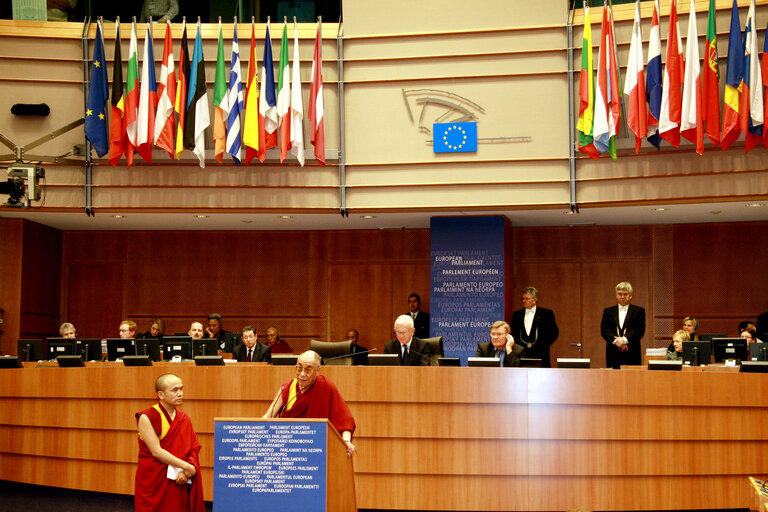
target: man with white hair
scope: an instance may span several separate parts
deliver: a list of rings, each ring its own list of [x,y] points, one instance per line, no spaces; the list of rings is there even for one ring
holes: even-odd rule
[[[429,366],[431,359],[431,349],[430,344],[414,336],[415,332],[414,323],[412,317],[408,315],[401,315],[395,320],[394,331],[396,338],[385,343],[384,352],[388,354],[397,354],[400,358],[400,366]]]
[[[641,356],[641,340],[645,332],[645,312],[644,308],[630,304],[633,292],[632,285],[628,282],[620,282],[615,288],[617,302],[616,306],[609,307],[604,310],[601,323],[601,334],[606,343],[606,367],[619,369],[623,365],[640,365],[642,361]]]

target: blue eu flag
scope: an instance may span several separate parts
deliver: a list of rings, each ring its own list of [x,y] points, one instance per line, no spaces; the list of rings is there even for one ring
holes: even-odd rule
[[[469,152],[473,152],[477,151],[477,122],[465,122],[461,123],[433,123],[433,152],[438,153]]]
[[[99,157],[107,153],[109,148],[107,131],[106,102],[108,95],[107,76],[102,31],[99,23],[97,30],[91,72],[90,83],[87,101],[85,120],[85,134]]]

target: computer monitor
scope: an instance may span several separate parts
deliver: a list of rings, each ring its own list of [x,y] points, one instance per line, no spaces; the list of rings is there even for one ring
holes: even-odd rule
[[[442,357],[438,359],[438,366],[461,366],[461,362],[460,358],[444,357]]]
[[[47,360],[55,360],[57,356],[66,355],[78,355],[76,347],[76,339],[58,338],[47,338]]]
[[[648,370],[667,370],[678,371],[682,369],[683,360],[648,360]]]
[[[125,355],[122,359],[124,366],[152,366],[152,361],[150,355]]]
[[[107,361],[114,361],[128,355],[136,355],[136,346],[134,338],[107,338]]]
[[[169,360],[176,356],[180,356],[182,359],[191,360],[193,357],[192,337],[188,336],[164,336],[163,352],[164,360]]]
[[[699,340],[702,341],[710,341],[715,338],[724,338],[728,336],[724,333],[702,333],[700,334],[699,335]]]
[[[750,361],[768,361],[768,343],[758,343],[754,342],[749,345],[750,355]]]
[[[714,359],[717,363],[727,360],[738,360],[740,361],[749,360],[749,352],[747,338],[713,338],[712,340]]]
[[[242,333],[238,332],[228,332],[224,334],[225,345],[233,348],[242,343]]]
[[[275,365],[296,366],[297,362],[299,356],[295,354],[273,354],[271,357],[271,364]]]
[[[140,356],[149,356],[152,361],[161,361],[161,354],[160,339],[155,338],[136,339],[136,353]]]
[[[23,365],[19,356],[12,356],[6,355],[4,356],[0,356],[0,369],[15,368],[23,368]]]
[[[520,361],[520,367],[535,367],[539,368],[542,367],[542,360],[539,358],[521,358]]]
[[[18,339],[17,344],[17,354],[22,361],[36,361],[43,360],[45,356],[44,345],[42,339]]]
[[[696,366],[707,365],[711,363],[711,342],[707,341],[683,341],[683,362],[687,365]]]
[[[468,357],[468,367],[501,367],[500,359],[495,357]]]
[[[397,354],[376,354],[368,353],[368,366],[400,366],[400,356]],[[274,364],[275,355],[272,355],[272,363]]]
[[[192,340],[193,346],[193,356],[218,356],[218,338],[205,338],[203,339],[196,339]]]
[[[591,364],[591,360],[588,358],[557,358],[557,368],[590,368]]]
[[[102,350],[102,344],[100,339],[94,338],[83,338],[77,340],[78,348],[78,353],[82,355],[85,361],[100,361],[103,359]]]
[[[194,357],[195,364],[198,366],[221,366],[225,365],[223,358],[223,356],[215,355],[198,355]]]
[[[768,373],[768,362],[762,361],[743,361],[740,367],[740,372],[759,373]]]
[[[84,367],[85,365],[83,360],[80,355],[61,355],[56,357],[57,362],[59,367]]]

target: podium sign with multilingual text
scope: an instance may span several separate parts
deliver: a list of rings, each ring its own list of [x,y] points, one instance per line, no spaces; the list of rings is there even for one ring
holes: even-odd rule
[[[326,512],[326,481],[327,423],[306,421],[274,422],[259,420],[215,420],[214,461],[214,512],[224,512],[248,510],[258,510],[262,512]]]

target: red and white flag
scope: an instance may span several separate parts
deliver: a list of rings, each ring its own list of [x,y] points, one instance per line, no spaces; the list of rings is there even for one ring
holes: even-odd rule
[[[696,22],[695,0],[691,0],[688,30],[686,44],[685,73],[682,102],[680,133],[686,139],[696,144],[696,151],[699,155],[703,154],[704,146],[704,124],[702,119],[703,103],[703,97],[698,46],[698,38]]]
[[[659,124],[659,136],[677,148],[680,143],[680,130],[682,103],[681,89],[684,79],[685,64],[682,49],[682,43],[679,31],[675,0],[672,0],[670,9],[666,59],[663,78],[663,88]]]
[[[156,146],[166,150],[173,160],[175,153],[175,120],[174,111],[176,92],[176,78],[173,51],[171,24],[168,19],[166,29],[163,57],[160,70],[160,79],[158,85],[158,93],[159,101],[155,119],[154,136]]]
[[[321,22],[318,27],[314,50],[311,76],[312,80],[310,90],[308,112],[310,137],[310,141],[314,146],[314,150],[315,156],[320,165],[325,165],[325,156],[324,125],[323,121],[324,111],[323,90],[321,46],[322,42],[321,33],[322,27]]]
[[[648,112],[647,107],[642,39],[640,9],[639,0],[637,0],[627,71],[624,89],[624,94],[629,95],[629,102],[627,114],[628,127],[635,134],[635,150],[638,154],[642,138],[647,135],[647,120]]]

